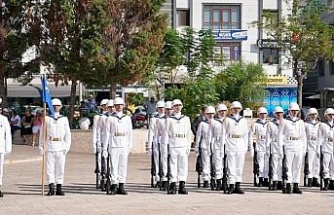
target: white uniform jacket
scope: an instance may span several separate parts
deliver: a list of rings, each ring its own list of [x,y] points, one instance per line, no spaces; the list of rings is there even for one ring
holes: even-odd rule
[[[226,118],[217,118],[211,123],[213,123],[212,127],[213,127],[212,133],[212,137],[213,149],[216,150],[221,150],[222,152],[224,151],[223,134],[223,124]]]
[[[211,146],[210,146],[212,139],[213,121],[214,121],[212,118],[211,123],[208,120],[200,122],[196,133],[196,151],[199,151],[199,147],[201,147],[201,149],[207,149],[211,151]]]
[[[182,115],[179,118],[173,115],[166,118],[166,128],[164,132],[162,134],[162,143],[164,146],[168,145],[172,148],[187,147],[190,151],[191,143],[191,125],[189,117]]]
[[[305,122],[305,130],[307,137],[307,151],[321,152],[320,151],[320,127],[321,123],[318,121],[313,122],[309,120]]]
[[[333,148],[334,146],[334,125],[330,125],[326,120],[325,122],[321,123],[320,128],[320,141],[322,148],[322,152],[325,152],[333,154],[334,150]]]
[[[11,153],[12,149],[12,143],[11,128],[8,120],[6,116],[0,115],[0,154],[7,153]]]
[[[278,145],[281,144],[282,144],[282,142],[278,143],[279,133],[280,123],[278,119],[273,119],[272,121],[268,122],[267,128],[266,139],[266,144],[267,152],[270,152],[270,148],[269,148],[271,145],[271,153],[274,154],[278,154],[283,155],[282,149],[282,145]]]
[[[250,130],[249,137],[250,142],[249,145],[252,145],[253,142],[256,142],[256,151],[261,152],[265,152],[267,147],[266,146],[266,137],[267,133],[268,121],[267,120],[263,121],[261,119],[257,119],[255,123],[252,126]]]
[[[246,119],[240,116],[237,120],[233,115],[226,118],[223,124],[223,143],[226,144],[226,152],[246,152],[248,147],[249,141],[249,132],[248,125]]]

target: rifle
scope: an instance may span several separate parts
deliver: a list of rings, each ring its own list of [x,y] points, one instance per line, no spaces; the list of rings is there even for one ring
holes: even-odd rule
[[[201,176],[203,169],[202,160],[201,156],[202,152],[201,146],[202,138],[201,136],[201,139],[199,143],[199,155],[197,156],[196,167],[196,172],[198,173],[197,186],[199,189],[200,187],[201,180]]]
[[[106,183],[105,188],[106,186],[106,193],[108,194],[110,193],[111,183],[111,172],[110,168],[111,162],[111,157],[108,149],[107,165]]]
[[[269,190],[272,190],[272,186],[273,174],[272,159],[273,159],[272,156],[273,156],[272,153],[272,144],[269,145],[270,149],[269,164],[269,170],[268,174],[269,178]]]
[[[158,171],[159,176],[160,188],[159,186],[161,192],[162,188],[162,180],[163,174],[162,159],[161,147],[160,143],[158,143],[159,153],[159,173]]]
[[[94,173],[95,173],[96,179],[96,189],[99,189],[100,185],[100,172],[101,174],[99,167],[99,158],[98,160],[99,156],[99,154],[97,151],[95,154],[95,165],[96,165]]]
[[[156,174],[156,168],[154,158],[154,143],[152,143],[151,156],[151,186],[153,189],[154,185],[154,178]]]
[[[324,172],[323,159],[322,146],[320,146],[320,175],[319,173],[320,177],[320,190],[322,190],[325,188],[323,187],[324,181]]]
[[[259,173],[259,166],[257,158],[257,155],[256,144],[257,143],[253,142],[254,153],[253,162],[253,180],[254,186],[257,186],[258,185],[257,180]]]
[[[170,164],[170,152],[169,143],[167,146],[167,194],[169,194],[170,188],[170,177],[171,173]]]
[[[226,147],[224,144],[224,151],[223,166],[223,173],[222,186],[225,194],[226,194],[228,185],[228,179],[227,181],[228,176],[227,167],[228,169],[227,164],[227,158],[226,151]]]
[[[211,166],[210,173],[211,180],[210,182],[211,190],[214,190],[215,188],[215,167],[213,161],[214,157],[213,159],[213,150],[212,143],[210,143],[210,168]]]
[[[288,179],[288,174],[287,176],[288,169],[286,165],[286,159],[285,148],[286,147],[282,146],[283,148],[283,152],[282,167],[282,193],[286,193],[286,182]]]
[[[304,185],[306,188],[307,184],[307,180],[309,173],[309,166],[308,157],[308,153],[305,154],[305,158],[304,173]]]
[[[101,170],[102,168],[101,175],[101,191],[105,191],[106,181],[106,166],[105,161],[106,163],[106,158],[103,157],[101,152]]]

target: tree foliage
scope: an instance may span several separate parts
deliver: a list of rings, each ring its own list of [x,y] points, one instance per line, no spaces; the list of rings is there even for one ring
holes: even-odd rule
[[[322,15],[329,9],[317,0],[307,0],[302,8],[299,0],[295,0],[291,1],[286,1],[286,4],[290,5],[290,15],[283,17],[278,23],[267,21],[273,18],[268,14],[264,14],[264,20],[252,23],[257,26],[267,35],[268,39],[272,39],[276,41],[279,48],[291,67],[294,75],[298,83],[298,101],[301,106],[302,104],[302,91],[303,81],[310,70],[314,69],[315,63],[318,59],[333,59],[334,54],[333,49],[333,43],[332,39],[334,34],[334,27],[323,22]]]

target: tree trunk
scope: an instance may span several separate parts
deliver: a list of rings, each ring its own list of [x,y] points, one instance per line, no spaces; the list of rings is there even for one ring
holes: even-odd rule
[[[110,99],[115,99],[116,97],[117,84],[115,81],[111,83],[110,88]]]
[[[74,108],[75,105],[76,93],[77,84],[76,80],[72,80],[70,96],[69,113],[69,117],[68,115],[70,126],[71,124],[71,128],[73,125]]]
[[[2,100],[2,105],[3,107],[7,107],[7,97],[6,88],[7,90],[6,85],[6,78],[3,70],[3,66],[1,64],[0,69],[0,97],[1,97],[3,101]]]
[[[299,104],[300,108],[302,108],[303,90],[303,75],[300,75],[300,77],[298,77],[297,84],[298,82],[297,87],[297,103]]]

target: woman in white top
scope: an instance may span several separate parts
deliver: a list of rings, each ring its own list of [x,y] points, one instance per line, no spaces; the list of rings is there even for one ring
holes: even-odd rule
[[[21,118],[18,114],[17,116],[17,113],[14,109],[12,112],[12,115],[10,119],[11,131],[13,137],[16,130],[20,130],[21,128]]]

